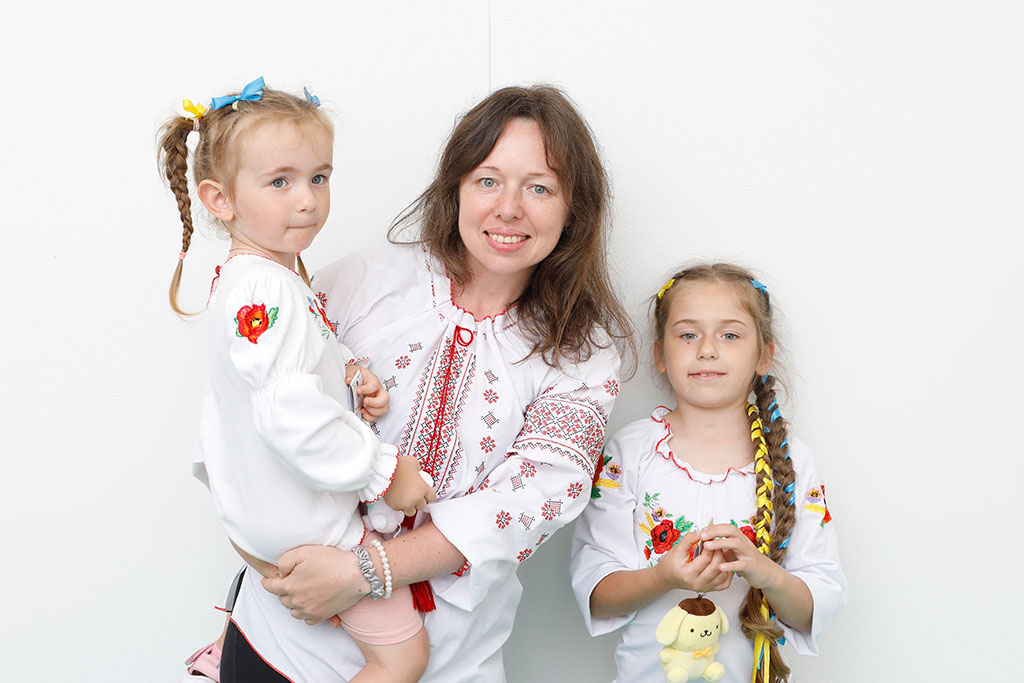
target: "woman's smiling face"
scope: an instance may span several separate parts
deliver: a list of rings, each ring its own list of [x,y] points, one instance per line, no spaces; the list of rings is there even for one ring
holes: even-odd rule
[[[555,171],[549,167],[544,143],[539,126],[531,119],[514,118],[506,125],[494,147],[482,162],[462,179],[459,190],[459,234],[466,248],[467,263],[474,278],[513,280],[524,290],[535,267],[554,250],[568,221],[569,211],[563,188]]]

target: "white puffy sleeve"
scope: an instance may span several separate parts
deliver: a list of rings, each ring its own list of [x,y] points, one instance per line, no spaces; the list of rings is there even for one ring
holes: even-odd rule
[[[380,442],[368,427],[340,402],[344,397],[325,394],[323,378],[315,371],[328,344],[336,344],[332,330],[317,302],[305,288],[283,276],[266,274],[242,280],[227,296],[225,314],[236,318],[223,328],[230,344],[230,361],[244,381],[249,385],[254,422],[260,436],[293,474],[311,489],[327,492],[354,491],[363,500],[372,501],[381,496],[390,485],[397,463],[396,448]]]
[[[800,655],[817,654],[817,639],[846,601],[847,591],[846,579],[841,568],[836,533],[825,500],[825,487],[819,474],[812,454],[807,446],[791,437],[790,452],[797,475],[793,492],[797,519],[782,567],[805,582],[813,597],[812,629],[810,633],[800,633],[782,623],[786,638]]]
[[[634,534],[634,519],[641,454],[645,451],[640,429],[627,427],[616,434],[605,447],[598,476],[594,483],[589,504],[576,523],[572,546],[570,569],[573,590],[590,635],[597,636],[611,632],[631,621],[635,613],[607,618],[594,618],[590,609],[590,596],[599,582],[613,572],[639,569],[639,555]],[[600,472],[608,470],[620,473],[616,479],[601,476]]]
[[[619,355],[613,347],[596,351],[590,359],[565,372],[552,370],[548,373],[548,387],[526,407],[524,426],[507,450],[504,459],[490,471],[480,488],[471,494],[432,503],[428,508],[435,525],[467,558],[468,570],[430,581],[435,591],[460,608],[470,610],[480,603],[491,588],[510,579],[519,564],[527,559],[549,536],[579,515],[586,505],[596,462],[602,449],[608,415],[618,388]]]

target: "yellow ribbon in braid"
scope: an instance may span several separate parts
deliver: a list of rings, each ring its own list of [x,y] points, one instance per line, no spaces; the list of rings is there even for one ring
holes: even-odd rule
[[[747,416],[752,416],[751,425],[751,440],[756,444],[755,463],[755,476],[760,475],[760,482],[757,488],[757,508],[759,516],[755,525],[756,546],[763,555],[769,555],[771,539],[770,532],[772,512],[771,496],[774,486],[767,445],[763,433],[763,427],[756,406],[747,403]],[[754,661],[752,675],[752,683],[757,683],[758,668],[762,669],[763,683],[768,683],[770,679],[770,644],[762,634],[758,633],[754,639]],[[760,610],[766,622],[770,621],[770,610],[766,599],[763,595]]]

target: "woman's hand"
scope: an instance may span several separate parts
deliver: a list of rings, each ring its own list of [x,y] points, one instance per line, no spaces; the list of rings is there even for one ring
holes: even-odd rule
[[[436,499],[436,493],[431,485],[421,477],[418,459],[412,456],[399,456],[393,480],[383,497],[384,502],[392,509],[404,512],[408,516],[415,515],[417,511],[424,509],[426,504]]]
[[[704,542],[703,547],[705,551],[711,550],[724,556],[724,562],[716,563],[716,567],[723,572],[735,572],[744,577],[753,588],[764,589],[780,578],[780,572],[785,573],[777,564],[757,549],[749,538],[738,528],[730,524],[716,524],[707,527],[700,532],[700,537]]]
[[[262,579],[262,585],[267,591],[278,596],[294,618],[301,619],[312,625],[328,619],[349,608],[369,592],[370,588],[358,567],[354,553],[333,547],[311,545],[298,547],[283,554],[278,562],[279,578],[269,577]]]
[[[654,568],[662,582],[670,588],[682,588],[701,593],[724,590],[731,585],[732,575],[731,571],[722,571],[721,566],[726,559],[721,551],[711,551],[706,543],[701,554],[691,561],[690,556],[691,547],[701,538],[695,531],[684,535],[660,560]]]
[[[389,394],[384,388],[376,375],[367,369],[357,365],[353,364],[346,367],[346,384],[350,384],[356,372],[361,372],[361,384],[356,390],[358,395],[362,397],[361,417],[367,421],[373,421],[386,414],[390,398]]]

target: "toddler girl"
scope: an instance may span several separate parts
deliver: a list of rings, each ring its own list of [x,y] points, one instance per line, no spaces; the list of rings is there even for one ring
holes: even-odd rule
[[[571,566],[574,591],[592,636],[623,628],[615,656],[620,683],[687,680],[679,669],[659,666],[659,656],[666,639],[656,632],[663,617],[682,600],[706,594],[725,614],[717,649],[700,647],[694,656],[723,663],[725,681],[772,681],[786,681],[789,670],[780,657],[777,645],[787,639],[800,654],[816,654],[815,640],[845,600],[845,583],[822,484],[809,448],[787,435],[787,426],[778,409],[772,367],[776,343],[767,288],[746,271],[730,264],[690,267],[674,275],[654,298],[655,364],[670,382],[677,406],[656,408],[652,416],[624,427],[606,446],[588,506],[576,524]],[[721,669],[708,667],[709,680],[721,680]]]
[[[391,591],[387,559],[379,540],[367,534],[358,510],[359,503],[381,499],[392,508],[413,514],[435,496],[420,476],[416,458],[398,457],[394,446],[382,444],[350,408],[348,381],[359,371],[350,352],[338,343],[321,303],[310,289],[299,254],[310,245],[329,214],[334,129],[313,95],[303,99],[264,87],[262,77],[247,85],[241,94],[213,99],[209,109],[185,102],[194,117],[173,117],[161,131],[161,165],[177,201],[184,229],[181,255],[170,287],[171,308],[182,314],[177,298],[183,260],[190,243],[192,223],[187,181],[187,136],[199,133],[192,162],[198,198],[230,235],[231,248],[215,279],[209,303],[211,352],[195,468],[197,477],[208,485],[229,539],[266,575],[283,552],[303,544],[331,545],[354,551],[377,602],[363,601],[340,616],[342,624],[359,643],[368,664],[353,681],[416,681],[426,666],[428,641],[407,589]],[[230,623],[221,673],[225,680],[253,680],[246,672],[246,638]],[[362,369],[361,413],[370,420],[384,413],[388,398],[376,377]],[[377,553],[385,575],[377,576],[369,552]],[[280,605],[280,619],[291,619],[288,609]],[[302,671],[290,671],[286,676],[303,679]]]

